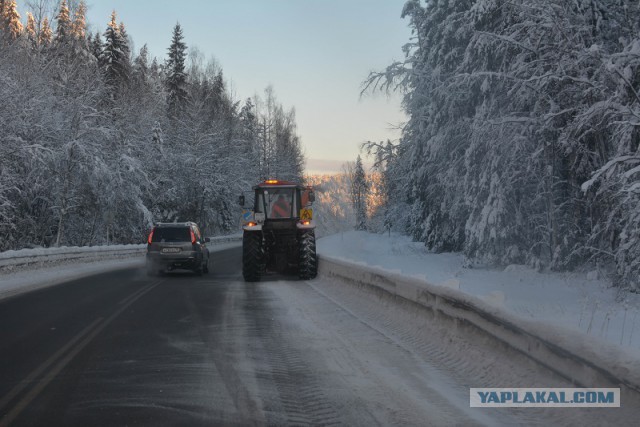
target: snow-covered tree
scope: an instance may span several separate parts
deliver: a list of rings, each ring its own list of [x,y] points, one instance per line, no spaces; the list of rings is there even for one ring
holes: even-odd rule
[[[73,21],[72,21],[70,29],[70,35],[77,40],[81,40],[84,42],[86,35],[87,26],[86,23],[86,17],[87,7],[85,1],[81,0],[78,4],[74,13]]]
[[[176,117],[184,106],[187,98],[185,64],[187,47],[184,42],[184,38],[181,26],[178,22],[173,30],[172,42],[168,50],[168,56],[166,64],[166,86],[168,94],[167,103],[170,115]]]
[[[129,50],[127,41],[122,36],[119,25],[117,23],[117,14],[113,10],[110,21],[104,34],[105,39],[102,52],[99,61],[104,70],[105,78],[107,84],[110,88],[110,96],[112,100],[116,98],[128,87],[130,76],[131,65],[129,59]]]
[[[368,207],[367,207],[369,191],[369,185],[362,161],[361,156],[358,156],[355,163],[348,171],[350,186],[350,197],[353,207],[356,219],[356,223],[355,226],[356,230],[367,230]]]
[[[149,52],[146,43],[140,50],[137,57],[135,58],[134,63],[133,70],[139,83],[146,81],[149,77]]]
[[[16,0],[7,0],[0,10],[2,10],[2,20],[3,22],[1,27],[4,38],[7,42],[12,42],[19,38],[22,34],[24,29],[19,12],[18,13]]]
[[[257,147],[259,154],[259,161],[260,167],[259,174],[262,179],[273,178],[296,181],[302,181],[304,165],[304,156],[301,149],[301,141],[297,134],[295,114],[295,109],[286,111],[276,98],[274,88],[270,86],[264,90],[265,95],[264,99],[257,96],[254,99],[257,112]]]
[[[53,38],[53,33],[49,23],[49,18],[45,17],[42,22],[42,26],[40,30],[39,36],[38,38],[39,46],[46,47],[52,42]]]
[[[93,54],[97,61],[100,61],[101,59],[104,46],[100,32],[97,31],[91,40],[90,47],[91,53]]]
[[[394,157],[384,168],[387,212],[408,212],[405,230],[434,250],[462,250],[471,258],[496,263],[525,262],[538,267],[569,268],[587,261],[614,262],[622,283],[629,287],[640,275],[640,268],[632,260],[638,253],[632,230],[634,226],[633,161],[614,162],[605,173],[598,173],[613,160],[635,155],[637,148],[637,117],[639,71],[636,62],[639,30],[640,4],[613,0],[557,0],[510,2],[490,0],[432,1],[409,0],[401,14],[408,19],[415,36],[405,48],[405,61],[394,63],[383,72],[370,75],[366,88],[399,89],[406,91],[403,104],[410,118]],[[582,182],[593,180],[586,193],[580,190]]]
[[[33,20],[27,19],[30,38],[38,41],[39,49],[33,49],[26,36],[17,43],[0,43],[0,212],[0,250],[16,249],[29,245],[76,245],[141,242],[150,223],[162,220],[195,220],[209,233],[227,232],[237,225],[236,195],[256,183],[259,171],[257,122],[262,113],[250,106],[242,112],[227,87],[221,67],[191,58],[191,67],[184,75],[184,98],[179,121],[167,117],[167,72],[144,48],[133,58],[129,52],[124,26],[112,16],[104,47],[99,35],[79,36],[86,24],[83,11],[64,2],[56,14],[55,39],[49,24],[48,0],[28,2]],[[299,143],[295,135],[295,115],[282,113],[272,124],[274,144]],[[301,174],[295,164],[281,163],[282,173]]]
[[[56,17],[56,31],[55,40],[58,45],[63,45],[70,42],[71,33],[72,29],[72,24],[69,7],[66,0],[61,0],[59,11]]]
[[[258,121],[255,106],[253,103],[251,98],[247,98],[240,112],[240,117],[242,128],[242,134],[246,142],[246,148],[248,151],[252,151],[257,148],[258,130]]]
[[[38,48],[38,37],[35,19],[32,13],[27,12],[27,24],[25,29],[25,33],[29,42],[33,48]]]
[[[123,53],[127,60],[127,64],[131,62],[131,53],[129,36],[126,30],[126,28],[123,22],[120,22],[119,26],[118,27],[121,40],[122,38],[123,44]]]

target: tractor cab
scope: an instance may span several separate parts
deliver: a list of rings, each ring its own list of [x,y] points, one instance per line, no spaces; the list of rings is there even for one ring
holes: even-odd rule
[[[267,180],[253,187],[252,199],[249,204],[242,194],[239,199],[240,205],[245,208],[242,215],[243,229],[243,273],[246,281],[257,281],[265,271],[274,271],[282,273],[296,268],[300,277],[304,279],[315,277],[316,269],[315,238],[312,205],[314,198],[314,194],[312,189],[290,181]],[[252,206],[247,210],[246,205]]]
[[[311,206],[315,199],[313,191],[310,187],[305,187],[289,181],[267,180],[253,187],[252,197],[248,204],[244,195],[240,196],[239,201],[241,206],[245,207],[245,213],[243,217],[243,227],[254,227],[259,226],[263,227],[273,222],[289,222],[295,226],[297,222],[309,225],[312,219],[312,210]],[[245,205],[250,205],[252,209],[247,210]]]

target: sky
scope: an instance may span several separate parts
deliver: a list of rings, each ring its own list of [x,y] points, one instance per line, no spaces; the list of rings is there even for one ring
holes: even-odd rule
[[[295,107],[299,134],[307,160],[307,172],[339,172],[342,162],[355,160],[362,142],[399,138],[398,127],[407,120],[400,106],[400,95],[371,94],[360,97],[361,85],[371,71],[382,70],[394,61],[403,59],[402,46],[410,41],[411,34],[406,21],[400,17],[405,0],[183,0],[179,2],[166,0],[87,0],[90,30],[103,32],[114,9],[132,37],[136,51],[146,43],[152,55],[164,59],[176,21],[181,23],[186,44],[191,48],[196,47],[208,59],[213,57],[221,67],[235,97],[240,100],[262,93],[268,85],[272,85],[277,98],[286,109]],[[26,16],[24,5],[20,12]]]

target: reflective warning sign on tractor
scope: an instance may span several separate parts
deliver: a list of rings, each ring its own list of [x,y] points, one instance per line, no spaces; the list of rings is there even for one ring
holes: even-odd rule
[[[313,216],[313,212],[312,209],[306,208],[305,209],[301,209],[300,214],[300,219],[303,220],[311,220]]]

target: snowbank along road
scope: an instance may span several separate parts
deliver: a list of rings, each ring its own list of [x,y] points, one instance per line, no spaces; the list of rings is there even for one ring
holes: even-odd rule
[[[530,361],[526,356],[463,326],[452,327],[451,320],[434,318],[419,306],[365,286],[356,286],[326,276],[306,282],[283,276],[268,276],[260,283],[243,283],[240,270],[240,248],[215,253],[212,275],[201,277],[179,273],[148,279],[141,268],[121,269],[0,301],[0,383],[0,425],[364,425],[596,425],[601,424],[634,425],[640,407],[636,395],[622,395],[622,408],[518,409],[469,408],[469,387],[572,387],[564,379]]]

